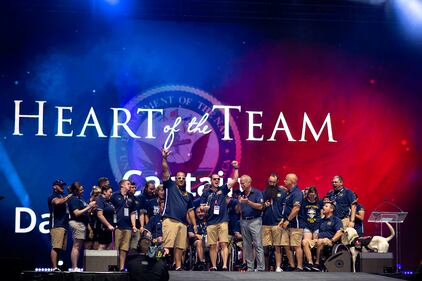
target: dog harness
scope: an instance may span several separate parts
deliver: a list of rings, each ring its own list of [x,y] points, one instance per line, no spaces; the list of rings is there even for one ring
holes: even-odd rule
[[[363,237],[358,237],[354,238],[351,242],[350,247],[355,247],[356,250],[361,251],[363,247],[367,250],[371,252],[375,252],[372,249],[368,248],[368,246],[371,241],[373,237],[371,236],[367,236]]]

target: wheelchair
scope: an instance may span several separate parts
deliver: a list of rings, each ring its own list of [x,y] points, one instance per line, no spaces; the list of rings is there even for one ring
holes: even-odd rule
[[[189,242],[189,246],[185,252],[184,255],[184,261],[183,265],[185,270],[202,271],[207,270],[210,263],[209,256],[209,250],[206,245],[206,236],[204,236],[202,242],[203,251],[204,255],[205,261],[204,267],[202,268],[197,267],[199,261],[198,259],[196,246],[195,246]]]
[[[228,270],[231,271],[241,271],[243,262],[242,263],[243,257],[243,253],[242,249],[239,245],[240,241],[233,236],[232,237],[229,243],[229,251]]]
[[[343,244],[339,242],[338,242],[331,246],[326,246],[322,251],[320,259],[320,264],[322,268],[322,271],[327,271],[324,265],[327,259],[331,257],[331,256],[343,251],[346,251],[350,253],[349,248]]]

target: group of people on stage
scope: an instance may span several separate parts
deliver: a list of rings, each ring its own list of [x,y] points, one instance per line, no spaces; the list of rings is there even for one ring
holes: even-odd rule
[[[67,230],[70,229],[73,239],[71,254],[72,271],[80,271],[78,260],[83,245],[88,249],[116,249],[119,253],[119,269],[124,271],[126,256],[130,249],[136,249],[140,240],[146,238],[156,245],[162,245],[166,254],[172,258],[174,270],[183,270],[184,254],[189,247],[195,249],[196,261],[195,269],[203,270],[207,268],[211,271],[228,270],[229,250],[229,242],[241,243],[245,271],[270,271],[270,252],[273,251],[275,258],[274,270],[280,272],[284,270],[308,271],[320,271],[321,254],[324,247],[333,245],[341,240],[342,230],[346,227],[354,227],[361,236],[363,232],[364,208],[358,203],[357,196],[353,191],[343,186],[342,176],[334,176],[332,180],[333,189],[321,198],[316,187],[312,186],[303,190],[299,189],[297,176],[291,173],[286,175],[282,187],[279,183],[279,176],[274,173],[269,175],[266,187],[261,191],[253,187],[251,177],[247,175],[239,176],[239,166],[237,161],[231,162],[234,172],[232,178],[226,184],[220,185],[221,179],[218,174],[212,174],[210,183],[205,185],[201,196],[195,199],[192,194],[186,191],[185,173],[179,170],[172,181],[167,160],[170,152],[163,149],[162,156],[163,184],[156,186],[154,181],[147,181],[140,196],[134,196],[137,188],[134,182],[127,180],[121,180],[117,191],[113,191],[107,178],[101,178],[91,192],[89,202],[85,201],[83,197],[84,187],[77,181],[68,186],[68,196],[64,191],[66,183],[61,180],[54,181],[52,194],[48,199],[50,213],[51,259],[53,269],[58,271],[57,262],[59,253],[66,248]],[[289,266],[282,266],[283,250]],[[241,189],[231,190],[239,181]],[[312,248],[317,249],[314,256]],[[218,255],[221,263],[217,264]]]

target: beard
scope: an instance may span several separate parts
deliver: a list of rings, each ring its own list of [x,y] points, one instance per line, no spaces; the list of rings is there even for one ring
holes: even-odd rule
[[[277,196],[278,192],[278,187],[276,186],[267,185],[267,186],[264,193],[264,202],[270,200],[270,199],[274,200]]]

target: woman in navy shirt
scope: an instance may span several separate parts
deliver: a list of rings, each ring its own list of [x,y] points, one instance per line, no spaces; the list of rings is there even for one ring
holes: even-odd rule
[[[73,239],[73,244],[71,252],[71,259],[72,267],[71,271],[82,271],[77,266],[80,250],[83,243],[86,238],[87,232],[87,227],[89,220],[88,212],[96,205],[95,201],[88,203],[82,197],[84,190],[83,186],[78,182],[74,182],[70,187],[70,191],[73,195],[69,201],[68,205],[70,213],[70,219],[69,224],[72,231]]]
[[[110,186],[103,186],[101,195],[96,198],[97,208],[97,216],[99,221],[98,234],[98,244],[99,242],[98,250],[104,250],[109,248],[112,241],[112,233],[115,229],[114,226],[117,222],[117,218],[115,213],[115,209],[113,205],[110,201],[113,192]]]
[[[96,207],[94,207],[88,212],[89,222],[87,226],[87,233],[85,243],[85,249],[98,249],[98,236],[97,229],[98,221],[96,213],[97,211]],[[97,186],[93,186],[90,196],[89,202],[96,201],[96,199],[101,193],[101,188]]]
[[[309,240],[318,239],[319,228],[319,224],[321,219],[321,212],[323,204],[318,195],[317,188],[314,186],[310,186],[307,190],[305,197],[301,206],[302,217],[303,221],[299,224],[304,225],[304,235],[303,240]]]

